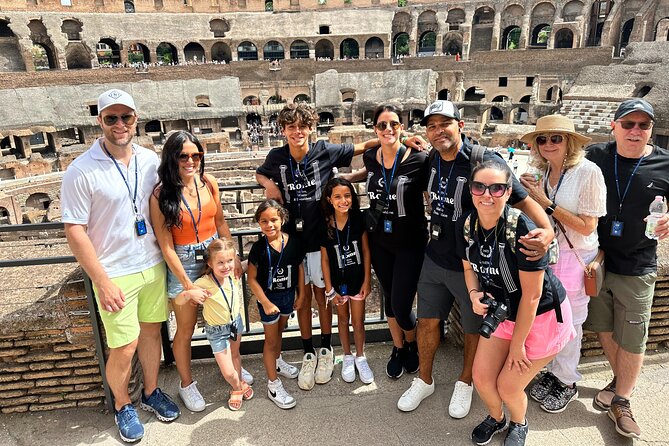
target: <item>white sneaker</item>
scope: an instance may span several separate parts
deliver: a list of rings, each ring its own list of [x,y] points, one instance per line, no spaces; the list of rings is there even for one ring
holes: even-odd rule
[[[200,393],[197,388],[197,381],[193,381],[190,385],[185,388],[181,388],[181,381],[178,387],[179,394],[183,402],[187,409],[193,412],[199,412],[204,411],[206,406],[205,401]]]
[[[332,349],[324,348],[320,348],[318,352],[318,363],[315,375],[315,382],[318,384],[324,384],[330,381],[332,377],[334,366],[334,354]]]
[[[242,379],[249,385],[252,385],[254,381],[254,378],[251,373],[246,370],[246,369],[242,367],[241,372]]]
[[[472,401],[473,385],[468,385],[460,380],[455,383],[454,389],[449,406],[449,414],[452,418],[459,419],[464,418],[469,413]]]
[[[366,357],[364,356],[355,356],[355,365],[358,371],[361,382],[365,384],[369,384],[374,381],[374,377],[373,373],[368,364]]]
[[[433,394],[435,389],[434,380],[433,380],[432,384],[426,384],[421,378],[417,377],[413,379],[410,389],[406,390],[398,401],[397,406],[401,411],[409,412],[415,410],[420,404],[422,400]]]
[[[300,389],[305,390],[310,390],[314,387],[315,383],[315,373],[317,364],[317,360],[316,356],[312,353],[306,353],[303,358],[302,366],[299,372],[298,379],[298,385]]]
[[[355,357],[352,355],[344,355],[343,357],[341,374],[342,378],[345,382],[350,383],[354,382],[356,377],[355,366]]]
[[[276,361],[276,370],[278,374],[287,378],[293,379],[297,377],[299,372],[297,368],[287,363],[283,360],[281,354]]]
[[[268,396],[279,408],[284,409],[289,409],[295,407],[296,401],[285,389],[280,379],[278,378],[274,381],[268,381]]]

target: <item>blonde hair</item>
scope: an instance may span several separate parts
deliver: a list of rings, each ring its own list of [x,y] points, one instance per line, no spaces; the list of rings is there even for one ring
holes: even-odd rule
[[[213,271],[209,264],[209,260],[213,258],[217,253],[227,251],[233,251],[233,257],[236,253],[236,249],[235,244],[231,239],[224,238],[220,239],[216,239],[210,243],[207,249],[207,262],[204,274],[205,275],[209,274]]]
[[[566,170],[577,165],[578,165],[584,156],[583,145],[578,143],[570,134],[559,132],[547,132],[548,135],[559,134],[566,140],[567,146],[567,152],[563,166]],[[548,161],[542,156],[537,143],[537,137],[542,135],[538,134],[533,137],[532,142],[532,152],[529,164],[543,171],[548,167]]]

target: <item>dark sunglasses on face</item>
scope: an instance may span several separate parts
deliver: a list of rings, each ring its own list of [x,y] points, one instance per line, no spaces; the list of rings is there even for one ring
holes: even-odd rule
[[[551,143],[554,144],[558,144],[562,143],[563,139],[564,139],[562,135],[556,134],[554,134],[549,137],[545,135],[540,135],[536,137],[536,141],[539,146],[547,144],[547,143],[550,138]]]
[[[471,194],[475,196],[480,196],[484,195],[486,190],[488,190],[491,196],[498,198],[504,195],[504,194],[510,186],[505,183],[494,183],[489,185],[476,181],[471,182],[470,190]]]
[[[133,125],[136,120],[136,115],[132,114],[125,114],[120,116],[116,115],[105,115],[102,119],[105,125],[112,126],[116,124],[119,119],[121,119],[124,125]]]
[[[651,128],[652,126],[652,122],[648,121],[644,122],[628,121],[618,121],[623,129],[627,130],[631,130],[637,126],[641,130],[647,130]]]
[[[386,129],[386,128],[390,128],[394,131],[398,130],[401,124],[400,122],[394,121],[380,121],[375,124],[375,128],[380,131],[382,131]]]
[[[202,160],[204,156],[204,153],[200,152],[196,152],[196,153],[187,154],[183,153],[178,156],[179,161],[184,163],[189,161],[189,159],[193,159],[191,160],[196,163]]]

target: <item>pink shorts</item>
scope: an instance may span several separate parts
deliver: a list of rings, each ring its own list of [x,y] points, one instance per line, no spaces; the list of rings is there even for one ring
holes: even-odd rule
[[[576,336],[572,321],[572,316],[571,307],[566,297],[561,306],[563,323],[558,323],[555,310],[551,310],[535,317],[534,322],[525,342],[526,353],[528,360],[533,360],[545,358],[556,354],[563,349],[566,344]],[[512,339],[515,322],[507,320],[501,323],[492,335],[497,338],[508,340]]]

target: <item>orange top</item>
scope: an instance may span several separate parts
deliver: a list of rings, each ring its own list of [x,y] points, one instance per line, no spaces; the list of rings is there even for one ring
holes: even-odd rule
[[[202,205],[200,222],[198,226],[198,231],[199,241],[201,242],[213,236],[217,233],[216,222],[215,218],[217,210],[215,196],[210,189],[210,185],[205,179],[206,188],[209,193],[210,199]],[[181,228],[174,226],[171,229],[173,240],[175,245],[187,245],[197,243],[193,220],[187,209],[182,205],[181,210],[182,224]],[[198,221],[198,212],[197,205],[190,207],[196,222]],[[203,197],[202,192],[200,192],[201,202]]]

